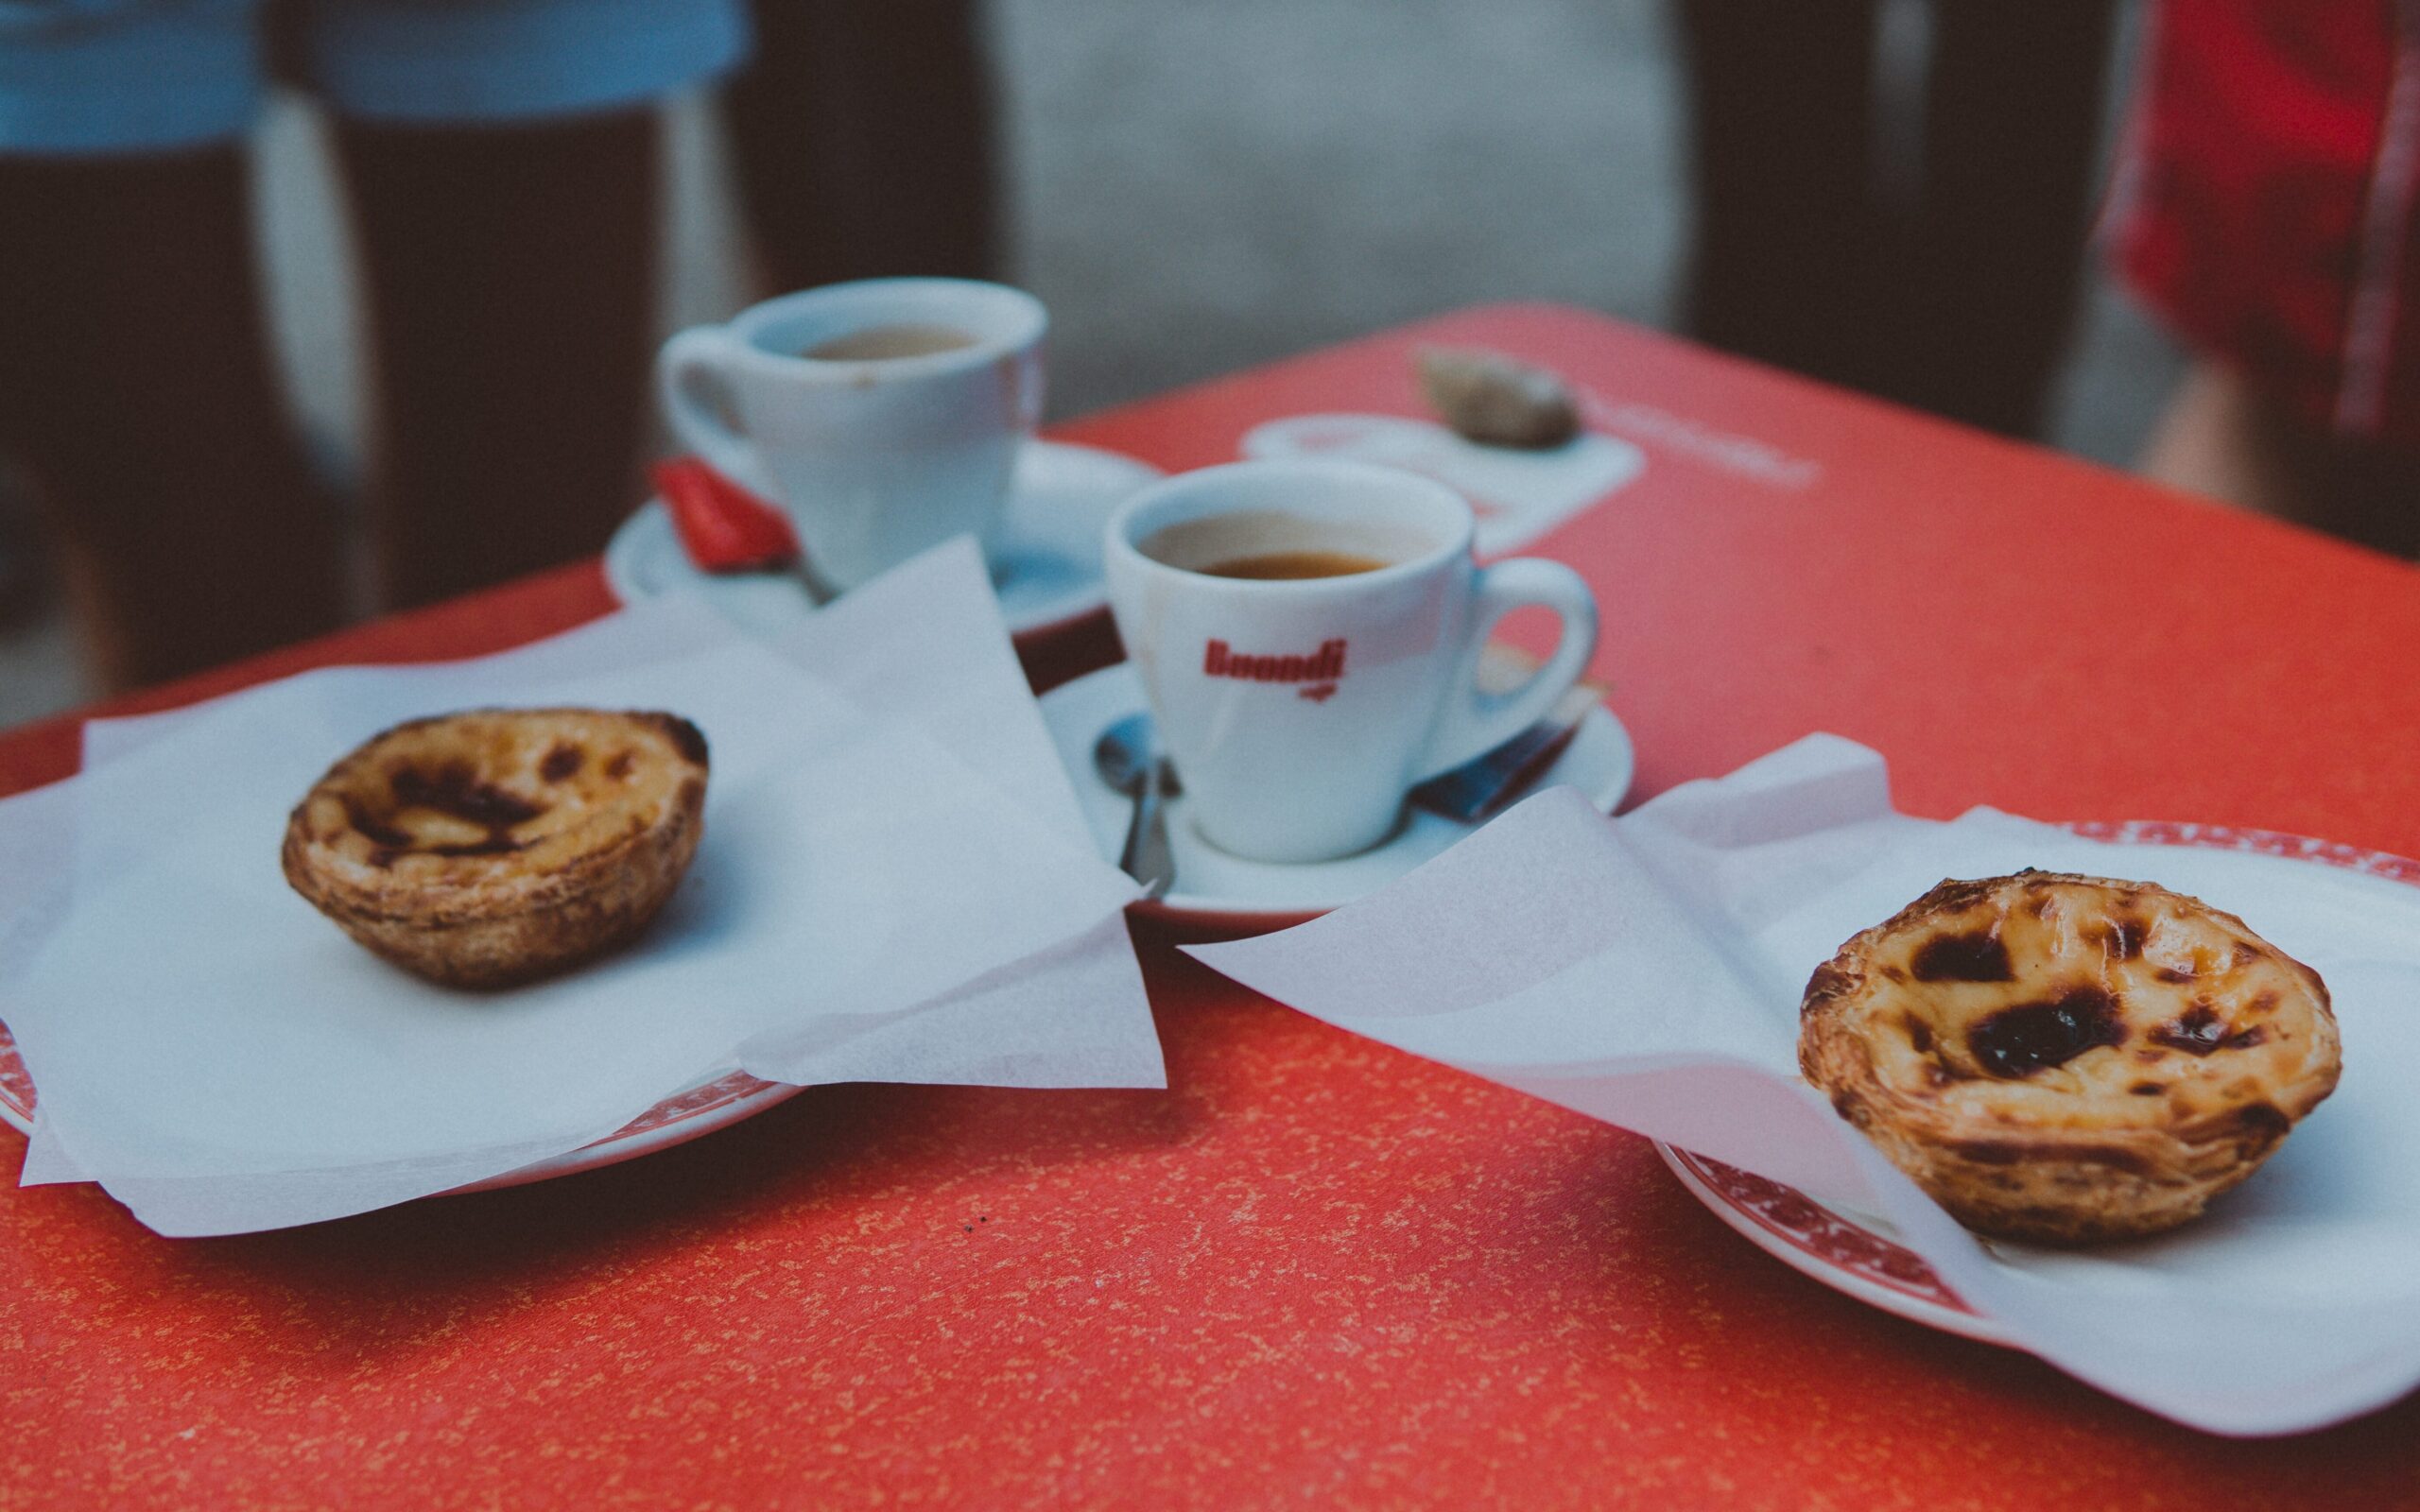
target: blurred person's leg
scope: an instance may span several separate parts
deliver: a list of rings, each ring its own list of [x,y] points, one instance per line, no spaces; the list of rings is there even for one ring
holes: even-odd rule
[[[2420,558],[2420,457],[2315,431],[2222,365],[2197,362],[2175,395],[2136,465],[2139,472],[2173,487],[2336,534],[2394,555]]]
[[[2288,518],[2305,517],[2313,506],[2276,442],[2277,431],[2239,377],[2224,367],[2199,361],[2189,369],[2161,416],[2135,464],[2137,472],[2160,483],[2234,506]]]
[[[561,122],[495,128],[382,127],[346,121],[337,130],[361,246],[379,417],[372,497],[382,602],[391,608],[429,602],[597,551],[631,507],[654,325],[658,172],[657,117],[642,111]]]
[[[726,110],[746,215],[769,281],[783,291],[854,278],[911,274],[996,278],[1000,257],[993,89],[975,0],[753,0],[758,54],[729,88]]]
[[[0,467],[0,631],[11,630],[35,619],[49,605],[51,585],[50,563],[46,534],[42,528],[31,492],[31,482]],[[0,462],[5,462],[6,443],[0,440]]]
[[[1718,347],[1839,383],[1863,384],[1872,367],[1870,301],[1876,225],[1871,179],[1876,7],[1873,0],[1680,0],[1690,86],[1696,227],[1687,318],[1693,335]]]
[[[1909,403],[2008,435],[2031,436],[2040,431],[2049,392],[2074,326],[2098,172],[2101,118],[2114,16],[2114,0],[1934,0],[1931,59],[1926,101],[1922,186],[1909,242],[1907,282],[1893,307],[1895,371],[1886,379],[1887,391]]]
[[[597,551],[635,500],[636,455],[653,344],[661,96],[727,68],[745,54],[747,25],[736,0],[489,0],[477,6],[432,6],[414,0],[318,0],[308,43],[308,73],[337,112],[337,139],[360,238],[379,415],[372,486],[383,598],[396,607],[437,599]]]
[[[93,11],[39,8],[0,16],[0,449],[24,464],[60,537],[70,587],[95,671],[112,687],[156,681],[330,627],[341,612],[337,519],[313,482],[286,414],[267,342],[254,269],[248,161],[238,143],[258,96],[258,60],[247,4],[232,3]]]

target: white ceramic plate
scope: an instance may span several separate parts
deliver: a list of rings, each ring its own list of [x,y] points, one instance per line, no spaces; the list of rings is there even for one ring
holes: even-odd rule
[[[1169,833],[1176,865],[1175,885],[1160,900],[1135,905],[1136,912],[1213,927],[1271,928],[1313,916],[1365,896],[1441,852],[1478,827],[1415,808],[1392,839],[1369,850],[1330,862],[1290,865],[1250,861],[1215,849],[1195,834],[1182,795],[1168,804]],[[1132,812],[1132,799],[1101,780],[1093,763],[1093,746],[1108,727],[1146,707],[1140,681],[1130,664],[1119,663],[1062,686],[1039,701],[1103,855],[1118,856]],[[1609,814],[1628,790],[1636,765],[1630,737],[1617,719],[1600,705],[1587,713],[1564,752],[1535,784],[1576,786]]]
[[[1896,1243],[1896,1229],[1880,1218],[1826,1206],[1786,1185],[1660,1143],[1656,1150],[1691,1194],[1732,1229],[1802,1274],[1885,1312],[1964,1337],[2014,1348],[1999,1325],[1977,1313],[1941,1280],[1925,1260]],[[2420,886],[2420,861],[2263,830],[2134,820],[2121,824],[2076,823],[2066,827],[2088,838],[2121,843],[2243,850],[2352,869]]]
[[[1161,476],[1159,471],[1132,457],[1090,447],[1036,439],[1021,451],[993,563],[994,585],[1012,636],[1046,634],[1104,609],[1106,601],[1101,564],[1101,538],[1109,513],[1133,492]],[[802,579],[787,572],[709,575],[690,562],[661,502],[650,500],[622,524],[605,549],[604,569],[610,588],[625,603],[675,592],[697,592],[744,627],[761,631],[777,629],[814,609]]]
[[[668,1098],[613,1134],[581,1148],[457,1190],[462,1193],[501,1189],[610,1165],[688,1142],[769,1108],[804,1090],[796,1085],[767,1082],[735,1071]],[[35,1091],[12,1039],[0,1024],[0,1120],[26,1135],[32,1132]]]

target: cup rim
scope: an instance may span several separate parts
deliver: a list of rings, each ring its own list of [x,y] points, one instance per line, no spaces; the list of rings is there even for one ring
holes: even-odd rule
[[[1047,333],[1048,311],[1039,299],[1022,288],[988,281],[935,277],[885,277],[828,284],[759,301],[719,323],[738,361],[769,371],[832,382],[859,382],[870,368],[894,378],[939,376],[977,369],[1037,345]],[[1011,307],[1007,331],[960,348],[914,356],[871,359],[825,359],[769,350],[755,341],[755,332],[780,319],[824,305],[918,296],[978,298]]]
[[[1438,479],[1399,467],[1342,458],[1253,458],[1180,472],[1148,486],[1117,507],[1106,526],[1106,552],[1126,564],[1205,588],[1245,596],[1307,598],[1349,595],[1419,577],[1457,558],[1470,558],[1477,521],[1467,498]],[[1424,496],[1430,503],[1451,510],[1454,518],[1443,541],[1421,555],[1368,571],[1316,578],[1245,578],[1221,576],[1164,562],[1142,552],[1137,538],[1137,520],[1169,501],[1242,482],[1270,479],[1297,481],[1308,486],[1340,483],[1384,487]]]

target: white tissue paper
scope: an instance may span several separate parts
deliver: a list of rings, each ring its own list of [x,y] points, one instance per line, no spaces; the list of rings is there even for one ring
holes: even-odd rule
[[[328,1219],[478,1182],[592,1143],[668,1096],[730,1071],[797,1084],[870,1079],[1040,1087],[1165,1085],[1158,1044],[1121,914],[1135,886],[1098,857],[1011,648],[978,554],[963,541],[937,549],[821,611],[777,648],[751,640],[711,610],[678,598],[648,602],[538,644],[464,663],[316,671],[169,714],[89,725],[83,775],[0,805],[0,1002],[39,1094],[24,1181],[96,1179],[155,1230],[177,1236],[238,1232]],[[632,949],[559,978],[502,993],[466,994],[423,983],[367,954],[287,887],[277,861],[286,813],[332,761],[377,730],[414,715],[497,704],[670,709],[704,730],[713,754],[703,844],[675,900]]]
[[[2106,843],[1980,808],[1946,824],[1894,814],[1880,756],[1837,737],[1812,736],[1720,780],[1679,786],[1611,823],[1567,789],[1542,793],[1383,892],[1294,930],[1190,952],[1244,985],[1339,1026],[1789,1185],[1849,1213],[1877,1215],[1955,1291],[2028,1349],[2115,1395],[2197,1428],[2246,1435],[2305,1431],[2385,1404],[2420,1380],[2420,887],[2342,868],[2244,850]],[[2227,910],[2324,975],[2339,1014],[2345,1069],[2339,1088],[2251,1180],[2187,1228],[2153,1240],[2064,1252],[1979,1239],[1933,1204],[1796,1075],[1797,1006],[1808,975],[1852,935],[1893,914],[1943,878],[2001,875],[2028,867],[2153,881]]]

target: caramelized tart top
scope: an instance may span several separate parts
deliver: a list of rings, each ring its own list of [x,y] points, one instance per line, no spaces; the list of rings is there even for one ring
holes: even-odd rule
[[[1966,1125],[2118,1134],[2161,1131],[2190,1141],[2198,1131],[2232,1127],[2256,1109],[2277,1116],[2281,1131],[2332,1091],[2339,1070],[2339,1038],[2327,992],[2318,974],[2255,935],[2239,919],[2155,885],[2067,874],[2028,872],[1977,882],[1945,881],[1893,919],[1859,936],[1810,981],[1804,1012],[1834,1021],[1821,1043],[1801,1042],[1804,1058],[1829,1061],[1858,1045],[1866,1066],[1808,1065],[1820,1086],[1854,1081],[1900,1107],[1924,1106]]]
[[[289,843],[326,881],[368,889],[475,887],[502,881],[559,875],[607,855],[700,799],[707,770],[706,742],[693,724],[668,713],[544,709],[475,711],[405,723],[380,734],[337,763],[307,795],[289,826]]]

